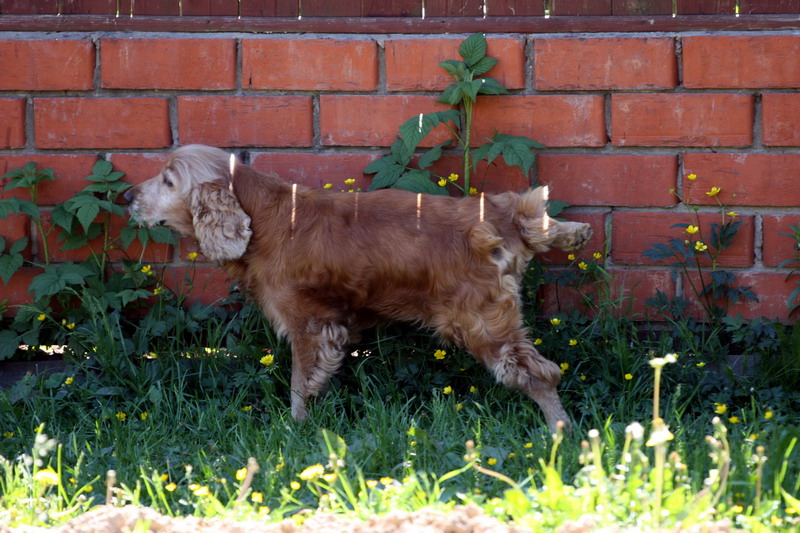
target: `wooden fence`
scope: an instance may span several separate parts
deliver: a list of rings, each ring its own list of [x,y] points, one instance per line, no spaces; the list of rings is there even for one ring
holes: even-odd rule
[[[769,14],[800,14],[800,0],[0,0],[0,14],[17,15],[94,15],[117,16],[206,16],[267,17],[477,17],[560,16],[732,15]]]

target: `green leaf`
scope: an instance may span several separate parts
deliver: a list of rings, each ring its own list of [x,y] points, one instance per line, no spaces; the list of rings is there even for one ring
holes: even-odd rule
[[[365,174],[373,174],[378,172],[382,170],[388,166],[395,164],[396,160],[391,156],[384,156],[369,163],[363,172]]]
[[[473,102],[476,100],[478,92],[482,84],[482,80],[478,80],[466,81],[459,83],[459,87],[466,98]]]
[[[440,158],[443,152],[443,147],[451,143],[451,141],[447,141],[435,146],[423,154],[419,159],[418,164],[421,169],[427,169],[435,162]]]
[[[51,221],[57,226],[67,231],[71,231],[72,229],[73,222],[75,218],[73,214],[64,209],[63,205],[57,205],[51,212]]]
[[[67,286],[83,284],[87,276],[91,275],[91,271],[82,266],[71,263],[65,263],[56,267],[51,265],[46,267],[44,272],[33,279],[29,287],[29,292],[33,292],[37,300],[46,297],[52,296],[64,290]]]
[[[88,232],[90,226],[95,219],[99,213],[100,209],[97,204],[87,204],[78,209],[76,215],[83,228],[85,232]]]
[[[27,247],[29,240],[27,237],[22,237],[13,243],[9,248],[8,254],[19,254]]]
[[[162,244],[177,244],[174,234],[171,229],[165,226],[157,226],[149,229],[148,230],[150,236],[154,242]]]
[[[0,256],[0,277],[7,286],[12,276],[21,268],[24,263],[24,260],[21,254],[8,255],[4,254]]]
[[[481,82],[481,85],[478,91],[478,94],[491,95],[498,95],[507,94],[508,90],[495,80],[491,78],[480,78],[480,80],[475,80]]]
[[[405,166],[409,164],[413,155],[416,145],[414,144],[410,144],[400,137],[397,137],[390,148],[391,150],[392,157],[397,164]]]
[[[14,356],[20,344],[18,335],[14,331],[7,329],[0,331],[0,360],[8,359]]]
[[[446,60],[438,64],[441,67],[454,77],[456,80],[460,81],[466,78],[467,71],[467,67],[465,63],[461,61],[453,60]]]
[[[113,165],[108,161],[100,159],[96,162],[92,170],[94,177],[108,176],[113,169]]]
[[[371,190],[390,187],[394,185],[405,170],[405,166],[396,164],[385,168],[384,168],[375,175],[369,188]]]
[[[459,85],[451,85],[446,88],[442,94],[437,100],[437,102],[443,103],[454,106],[460,104],[463,99],[463,93]]]
[[[497,59],[490,57],[484,57],[475,64],[472,68],[472,74],[476,77],[486,73],[498,63]]]
[[[485,57],[487,48],[486,39],[484,33],[476,33],[464,40],[459,47],[459,53],[468,67],[472,67]]]
[[[447,187],[440,187],[431,180],[430,172],[423,170],[418,170],[414,169],[405,173],[398,179],[394,185],[395,188],[413,192],[440,195],[448,195]]]
[[[569,203],[557,200],[549,200],[547,206],[547,214],[552,217],[556,217],[560,215],[566,208],[570,206]]]

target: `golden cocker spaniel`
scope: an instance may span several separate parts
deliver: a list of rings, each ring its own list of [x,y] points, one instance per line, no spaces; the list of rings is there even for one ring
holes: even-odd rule
[[[528,338],[520,310],[519,282],[532,256],[553,246],[570,252],[584,246],[592,234],[588,224],[557,221],[546,214],[547,189],[542,187],[524,192],[457,198],[388,190],[349,194],[291,184],[248,167],[223,150],[194,144],[175,150],[159,175],[127,191],[131,215],[146,225],[162,224],[196,239],[205,257],[218,262],[230,278],[249,290],[277,331],[292,343],[291,414],[297,421],[307,417],[306,401],[321,392],[343,361],[346,346],[364,329],[385,321],[416,322],[468,351],[502,383],[525,392],[540,406],[551,429],[560,420],[570,423],[555,390],[561,379],[559,366],[541,356]]]

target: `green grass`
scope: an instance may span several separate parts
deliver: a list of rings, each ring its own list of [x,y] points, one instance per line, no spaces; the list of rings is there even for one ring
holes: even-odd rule
[[[474,502],[491,514],[535,529],[550,528],[590,513],[599,525],[674,526],[727,518],[752,531],[797,528],[800,454],[798,450],[798,395],[779,346],[762,358],[762,370],[751,377],[730,374],[719,356],[682,350],[699,342],[668,332],[644,334],[627,320],[560,315],[560,325],[541,319],[532,336],[542,339],[540,348],[564,368],[563,398],[577,425],[571,433],[553,438],[532,401],[497,384],[468,356],[409,329],[393,328],[376,331],[347,362],[327,394],[313,405],[306,424],[296,424],[289,416],[289,350],[272,336],[254,310],[241,307],[235,315],[203,313],[205,333],[150,337],[155,351],[139,356],[127,345],[138,333],[117,316],[100,315],[94,326],[72,331],[68,370],[48,377],[31,376],[0,395],[0,509],[0,522],[53,526],[106,501],[152,506],[164,514],[255,518],[276,521],[307,509],[327,509],[360,517],[387,511]],[[654,374],[650,359],[674,351],[681,355],[663,368],[659,410],[673,439],[654,443],[653,408]],[[241,479],[250,458],[255,458],[251,479]],[[259,360],[265,346],[274,357],[268,366]],[[320,464],[325,477],[315,477],[305,469]],[[439,347],[448,351],[443,361],[432,355]],[[251,352],[243,353],[231,339],[238,338]],[[781,371],[768,371],[773,360],[780,360]],[[216,339],[215,349],[207,351],[208,339]],[[57,474],[48,485],[49,467]],[[644,425],[642,436],[631,423]]]

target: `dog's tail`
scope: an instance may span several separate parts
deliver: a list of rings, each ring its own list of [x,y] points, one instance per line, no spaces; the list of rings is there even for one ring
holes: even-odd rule
[[[528,190],[518,195],[518,200],[514,217],[514,221],[519,229],[521,239],[535,254],[547,251],[551,242],[551,226],[555,221],[547,215],[547,204],[549,191],[547,185]]]

